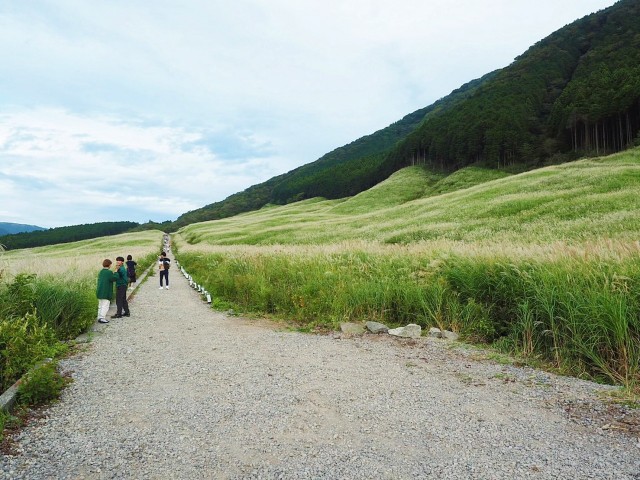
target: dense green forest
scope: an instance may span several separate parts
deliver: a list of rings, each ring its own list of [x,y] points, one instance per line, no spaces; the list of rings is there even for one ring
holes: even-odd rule
[[[534,167],[550,162],[557,163],[574,159],[579,156],[608,154],[628,148],[637,141],[640,128],[640,3],[636,0],[622,0],[610,8],[576,21],[537,43],[475,92],[467,101],[456,108],[430,117],[389,155],[383,168],[386,174],[417,161],[439,169],[454,170],[473,163],[496,167],[524,164]]]
[[[259,208],[269,203],[282,204],[313,197],[340,198],[356,194],[373,186],[404,166],[423,163],[436,170],[453,171],[470,164],[513,170],[519,170],[568,161],[587,155],[600,155],[619,151],[639,143],[640,117],[640,3],[636,0],[621,0],[611,7],[573,22],[532,46],[509,66],[468,83],[430,106],[416,111],[386,128],[336,149],[313,162],[235,194],[224,200],[184,214],[169,228],[174,229],[193,222],[223,218]]]
[[[140,226],[137,222],[105,222],[61,227],[44,230],[0,236],[0,244],[7,250],[23,248],[29,248],[77,241],[124,233]]]

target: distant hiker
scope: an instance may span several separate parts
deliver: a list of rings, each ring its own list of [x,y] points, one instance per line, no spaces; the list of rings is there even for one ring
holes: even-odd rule
[[[163,287],[163,277],[165,281],[165,289],[169,289],[169,277],[170,259],[166,257],[166,253],[163,251],[160,256],[158,262],[158,266],[160,273],[160,289],[164,288]]]
[[[97,282],[96,295],[98,299],[98,323],[109,323],[106,317],[110,304],[110,302],[113,297],[113,284],[116,280],[116,274],[109,269],[113,262],[109,258],[102,261],[103,269],[99,272]]]
[[[128,279],[126,267],[124,265],[124,258],[120,256],[116,258],[116,268],[114,272],[116,279],[116,302],[117,312],[112,318],[130,317],[130,312],[126,296],[127,292]]]
[[[127,256],[126,266],[128,278],[129,285],[129,289],[132,290],[136,281],[136,269],[137,263],[132,260],[132,254]]]

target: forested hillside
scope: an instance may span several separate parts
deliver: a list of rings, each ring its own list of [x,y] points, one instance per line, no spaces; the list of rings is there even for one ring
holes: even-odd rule
[[[431,116],[389,155],[384,166],[386,174],[417,161],[442,169],[453,170],[472,163],[482,163],[496,168],[516,164],[539,165],[550,160],[557,163],[581,156],[612,153],[632,146],[637,140],[640,127],[640,3],[636,0],[622,0],[610,8],[576,21],[539,42],[480,88],[465,102],[454,109]]]
[[[123,233],[131,230],[140,225],[134,222],[102,222],[99,223],[60,227],[51,229],[0,236],[0,245],[2,245],[7,249],[29,248],[48,245],[72,242]]]
[[[640,118],[640,2],[636,0],[621,0],[612,7],[587,16],[557,31],[534,45],[507,67],[470,82],[432,105],[417,111],[384,129],[332,151],[314,162],[233,195],[224,200],[183,215],[173,224],[172,229],[203,220],[217,219],[260,208],[268,203],[283,204],[312,197],[339,198],[354,195],[371,187],[401,168],[415,164],[425,164],[435,171],[450,172],[471,164],[520,171],[552,163],[560,163],[584,156],[607,154],[625,149],[639,142]]]

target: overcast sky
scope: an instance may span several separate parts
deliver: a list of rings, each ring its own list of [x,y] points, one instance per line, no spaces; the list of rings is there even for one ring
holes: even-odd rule
[[[450,93],[462,84],[509,64],[531,45],[572,21],[616,3],[612,0],[223,0],[2,0],[0,8],[0,220],[48,227],[121,220],[142,222],[169,220],[309,162],[336,148],[382,128]]]

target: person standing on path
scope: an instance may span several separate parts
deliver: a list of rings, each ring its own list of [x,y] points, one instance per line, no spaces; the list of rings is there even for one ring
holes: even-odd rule
[[[169,277],[170,259],[166,257],[166,252],[162,251],[161,256],[160,255],[158,265],[159,263],[160,279],[160,289],[164,288],[163,287],[163,277],[165,281],[165,289],[169,289]]]
[[[130,313],[127,298],[126,299],[128,280],[127,271],[124,265],[124,258],[120,256],[116,258],[116,269],[114,273],[116,277],[116,300],[117,312],[112,318],[130,317]]]
[[[97,282],[96,295],[98,299],[98,323],[107,323],[109,322],[106,317],[110,304],[110,302],[113,297],[113,284],[116,280],[116,274],[109,269],[113,262],[109,259],[105,259],[102,263],[103,267],[99,273]]]
[[[127,256],[126,266],[128,278],[129,290],[132,290],[136,281],[136,269],[137,264],[132,258],[132,254]]]

